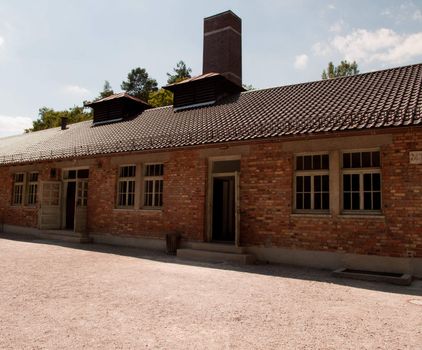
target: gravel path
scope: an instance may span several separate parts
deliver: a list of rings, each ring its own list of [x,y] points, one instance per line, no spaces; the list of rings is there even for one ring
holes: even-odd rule
[[[399,287],[376,283],[333,279],[328,272],[273,265],[260,265],[243,268],[224,264],[194,264],[158,253],[129,248],[120,248],[97,245],[59,245],[38,241],[17,241],[8,239],[3,235],[0,239],[0,349],[189,349],[422,349],[422,305],[411,304],[409,300],[422,302],[422,281],[416,281],[409,287]]]

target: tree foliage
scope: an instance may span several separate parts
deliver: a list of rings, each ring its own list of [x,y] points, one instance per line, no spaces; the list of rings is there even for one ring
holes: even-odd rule
[[[192,68],[188,67],[187,67],[184,61],[180,60],[173,69],[174,74],[168,73],[167,74],[168,78],[167,83],[170,84],[176,83],[191,77]]]
[[[242,86],[246,91],[255,90],[255,87],[253,85],[249,84],[242,84]]]
[[[148,104],[149,104],[153,107],[159,107],[171,105],[173,104],[173,92],[169,91],[162,88],[157,91],[151,93],[148,100]]]
[[[97,99],[97,100],[110,96],[114,94],[114,92],[109,82],[110,81],[105,80],[104,84],[103,89],[100,93]]]
[[[338,66],[334,66],[333,62],[329,62],[328,65],[327,70],[324,69],[322,73],[322,78],[323,80],[330,79],[338,77],[351,76],[359,73],[358,66],[358,65],[355,61],[351,62],[346,61],[348,60],[342,60]]]
[[[57,127],[61,125],[61,117],[67,117],[69,124],[80,122],[86,120],[92,119],[92,113],[84,111],[84,107],[75,106],[67,110],[61,111],[57,111],[51,108],[43,107],[39,109],[39,118],[33,122],[33,127],[24,131],[29,132],[42,130]]]
[[[127,80],[122,82],[121,87],[124,91],[133,96],[141,99],[145,101],[148,101],[150,93],[158,90],[157,85],[157,80],[150,78],[148,74],[144,68],[137,67],[139,68],[132,69],[127,76]]]

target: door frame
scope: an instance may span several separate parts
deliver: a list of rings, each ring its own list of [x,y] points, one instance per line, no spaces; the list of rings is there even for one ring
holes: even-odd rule
[[[233,155],[229,156],[208,157],[208,180],[207,203],[207,210],[206,215],[207,219],[206,236],[206,242],[212,242],[213,214],[213,196],[214,178],[223,177],[234,177],[235,183],[234,187],[235,195],[235,239],[234,244],[236,247],[240,246],[240,207],[239,194],[240,190],[239,185],[239,172],[212,173],[213,162],[217,161],[221,161],[240,160],[240,155]]]

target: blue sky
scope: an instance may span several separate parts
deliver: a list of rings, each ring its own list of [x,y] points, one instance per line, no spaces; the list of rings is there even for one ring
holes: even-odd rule
[[[356,60],[362,72],[422,62],[422,0],[398,1],[364,0],[341,1],[291,0],[183,1],[160,0],[156,1],[133,0],[107,1],[88,0],[56,1],[12,1],[0,0],[0,137],[20,133],[36,119],[39,108],[45,106],[57,109],[66,109],[97,96],[105,81],[109,80],[114,90],[119,92],[121,83],[133,67],[143,67],[161,85],[165,84],[167,75],[181,58],[193,69],[194,76],[202,73],[202,50],[203,18],[230,9],[243,19],[243,82],[261,88],[277,86],[320,79],[321,72],[330,60],[337,63],[342,59]]]

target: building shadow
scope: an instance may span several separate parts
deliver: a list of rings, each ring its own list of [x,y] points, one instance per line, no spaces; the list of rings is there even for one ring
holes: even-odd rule
[[[219,263],[201,262],[182,259],[173,255],[169,255],[162,251],[141,248],[109,245],[105,244],[94,243],[82,244],[43,239],[29,235],[20,235],[4,233],[0,233],[0,239],[19,241],[37,244],[60,246],[66,248],[87,251],[104,254],[109,254],[149,260],[164,263],[199,267],[204,268],[235,271],[241,273],[257,274],[279,278],[297,279],[302,280],[324,283],[329,283],[347,287],[377,291],[388,293],[403,294],[422,297],[422,279],[414,279],[410,286],[401,286],[378,282],[365,281],[334,277],[330,270],[326,270],[271,263],[262,263],[258,262],[253,265],[240,265],[232,263],[223,262]]]

